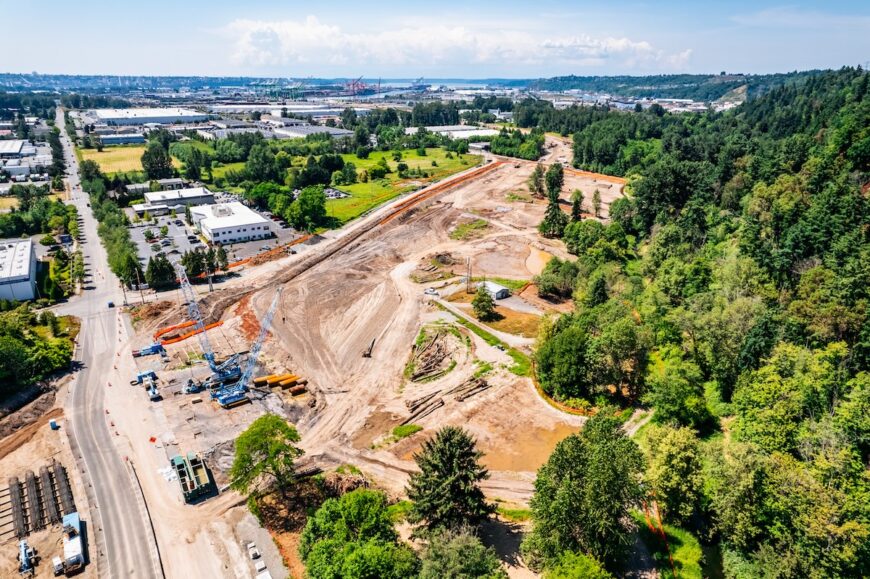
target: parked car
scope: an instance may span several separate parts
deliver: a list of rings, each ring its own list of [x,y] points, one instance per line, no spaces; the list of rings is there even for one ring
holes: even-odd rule
[[[109,301],[108,304],[108,308],[114,308],[115,306],[113,301]]]

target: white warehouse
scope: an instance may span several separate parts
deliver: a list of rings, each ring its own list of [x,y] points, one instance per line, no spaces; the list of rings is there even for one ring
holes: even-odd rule
[[[0,240],[0,299],[22,301],[34,299],[36,295],[36,259],[32,241],[28,239]]]
[[[173,107],[171,108],[140,108],[118,109],[95,109],[87,113],[94,123],[117,126],[122,125],[167,124],[206,121],[210,115],[189,109]]]
[[[270,238],[273,234],[271,227],[272,222],[239,202],[232,202],[223,204],[195,206],[190,209],[192,221],[199,230],[211,243],[230,244],[238,242]]]

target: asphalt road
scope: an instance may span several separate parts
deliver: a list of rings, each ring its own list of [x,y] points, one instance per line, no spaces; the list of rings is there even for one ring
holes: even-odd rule
[[[82,219],[80,228],[84,242],[82,248],[87,274],[83,292],[58,308],[58,312],[78,316],[82,323],[78,340],[77,359],[82,366],[67,401],[65,410],[67,431],[85,474],[85,485],[93,488],[89,492],[93,521],[89,521],[89,551],[91,564],[98,564],[100,576],[162,578],[155,539],[149,523],[138,506],[143,501],[131,477],[131,471],[115,445],[109,428],[103,399],[119,344],[119,313],[117,308],[108,308],[109,300],[121,306],[123,297],[118,280],[109,270],[105,250],[97,238],[97,223],[87,205],[87,198],[80,188],[77,163],[71,143],[63,130],[64,124],[62,111],[59,107],[56,125],[62,130],[61,139],[66,153],[72,204],[76,206]]]

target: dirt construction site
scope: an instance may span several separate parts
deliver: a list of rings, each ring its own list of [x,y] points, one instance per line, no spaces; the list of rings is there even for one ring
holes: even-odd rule
[[[218,358],[249,351],[278,288],[284,288],[254,376],[293,374],[293,389],[264,383],[249,393],[250,403],[225,409],[210,401],[209,393],[183,394],[188,379],[201,380],[210,374],[195,336],[166,345],[166,355],[134,358],[129,353],[152,343],[156,331],[188,319],[181,292],[164,293],[163,300],[132,310],[122,333],[126,344],[107,386],[106,411],[123,453],[135,458],[142,488],[160,545],[184,544],[186,550],[163,549],[164,568],[184,570],[186,576],[249,577],[242,545],[256,538],[275,578],[295,554],[277,550],[244,506],[244,498],[227,489],[234,439],[258,416],[272,411],[296,425],[305,454],[299,466],[327,470],[350,463],[378,486],[399,498],[414,467],[413,454],[441,425],[462,425],[475,436],[491,476],[483,485],[488,498],[523,507],[530,499],[536,469],[543,464],[558,441],[581,427],[584,418],[559,411],[538,395],[527,367],[537,325],[544,316],[570,310],[570,304],[551,303],[538,297],[532,280],[553,256],[568,257],[561,242],[545,239],[536,232],[547,202],[531,195],[526,185],[535,163],[491,157],[486,164],[379,209],[340,230],[328,232],[299,245],[295,254],[247,268],[211,294],[205,285],[195,286],[206,323],[218,323],[207,334]],[[171,456],[196,452],[204,458],[221,493],[198,504],[186,505],[168,467]],[[499,320],[484,327],[471,316],[468,271],[474,280],[487,278],[511,286],[511,297],[496,302]],[[610,202],[622,194],[623,181],[566,169],[563,199],[567,212],[571,190],[583,190],[588,213],[593,190],[601,192],[604,219]],[[129,384],[137,372],[155,371],[161,400],[151,402],[143,386]],[[17,453],[0,459],[2,479],[24,468]],[[565,142],[549,139],[548,159],[567,154]],[[422,429],[404,438],[392,434],[395,427],[414,424]],[[34,445],[44,445],[42,431],[26,444],[42,459],[49,457]],[[215,555],[191,561],[185,554],[198,549]],[[509,573],[515,577],[532,576],[518,564]],[[63,448],[47,447],[49,455],[63,457]]]

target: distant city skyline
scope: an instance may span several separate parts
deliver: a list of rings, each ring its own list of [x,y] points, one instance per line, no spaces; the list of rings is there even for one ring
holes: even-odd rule
[[[0,39],[1,72],[59,74],[164,75],[407,78],[534,78],[574,74],[591,75],[702,73],[768,73],[863,64],[870,59],[870,5],[854,1],[770,3],[738,0],[713,6],[706,3],[619,1],[602,3],[541,0],[533,5],[512,1],[467,3],[449,0],[419,6],[387,0],[360,8],[359,4],[343,0],[323,6],[309,3],[254,0],[243,4],[223,0],[176,3],[165,0],[131,4],[99,0],[83,3],[0,0],[0,10],[29,25],[6,27]]]

